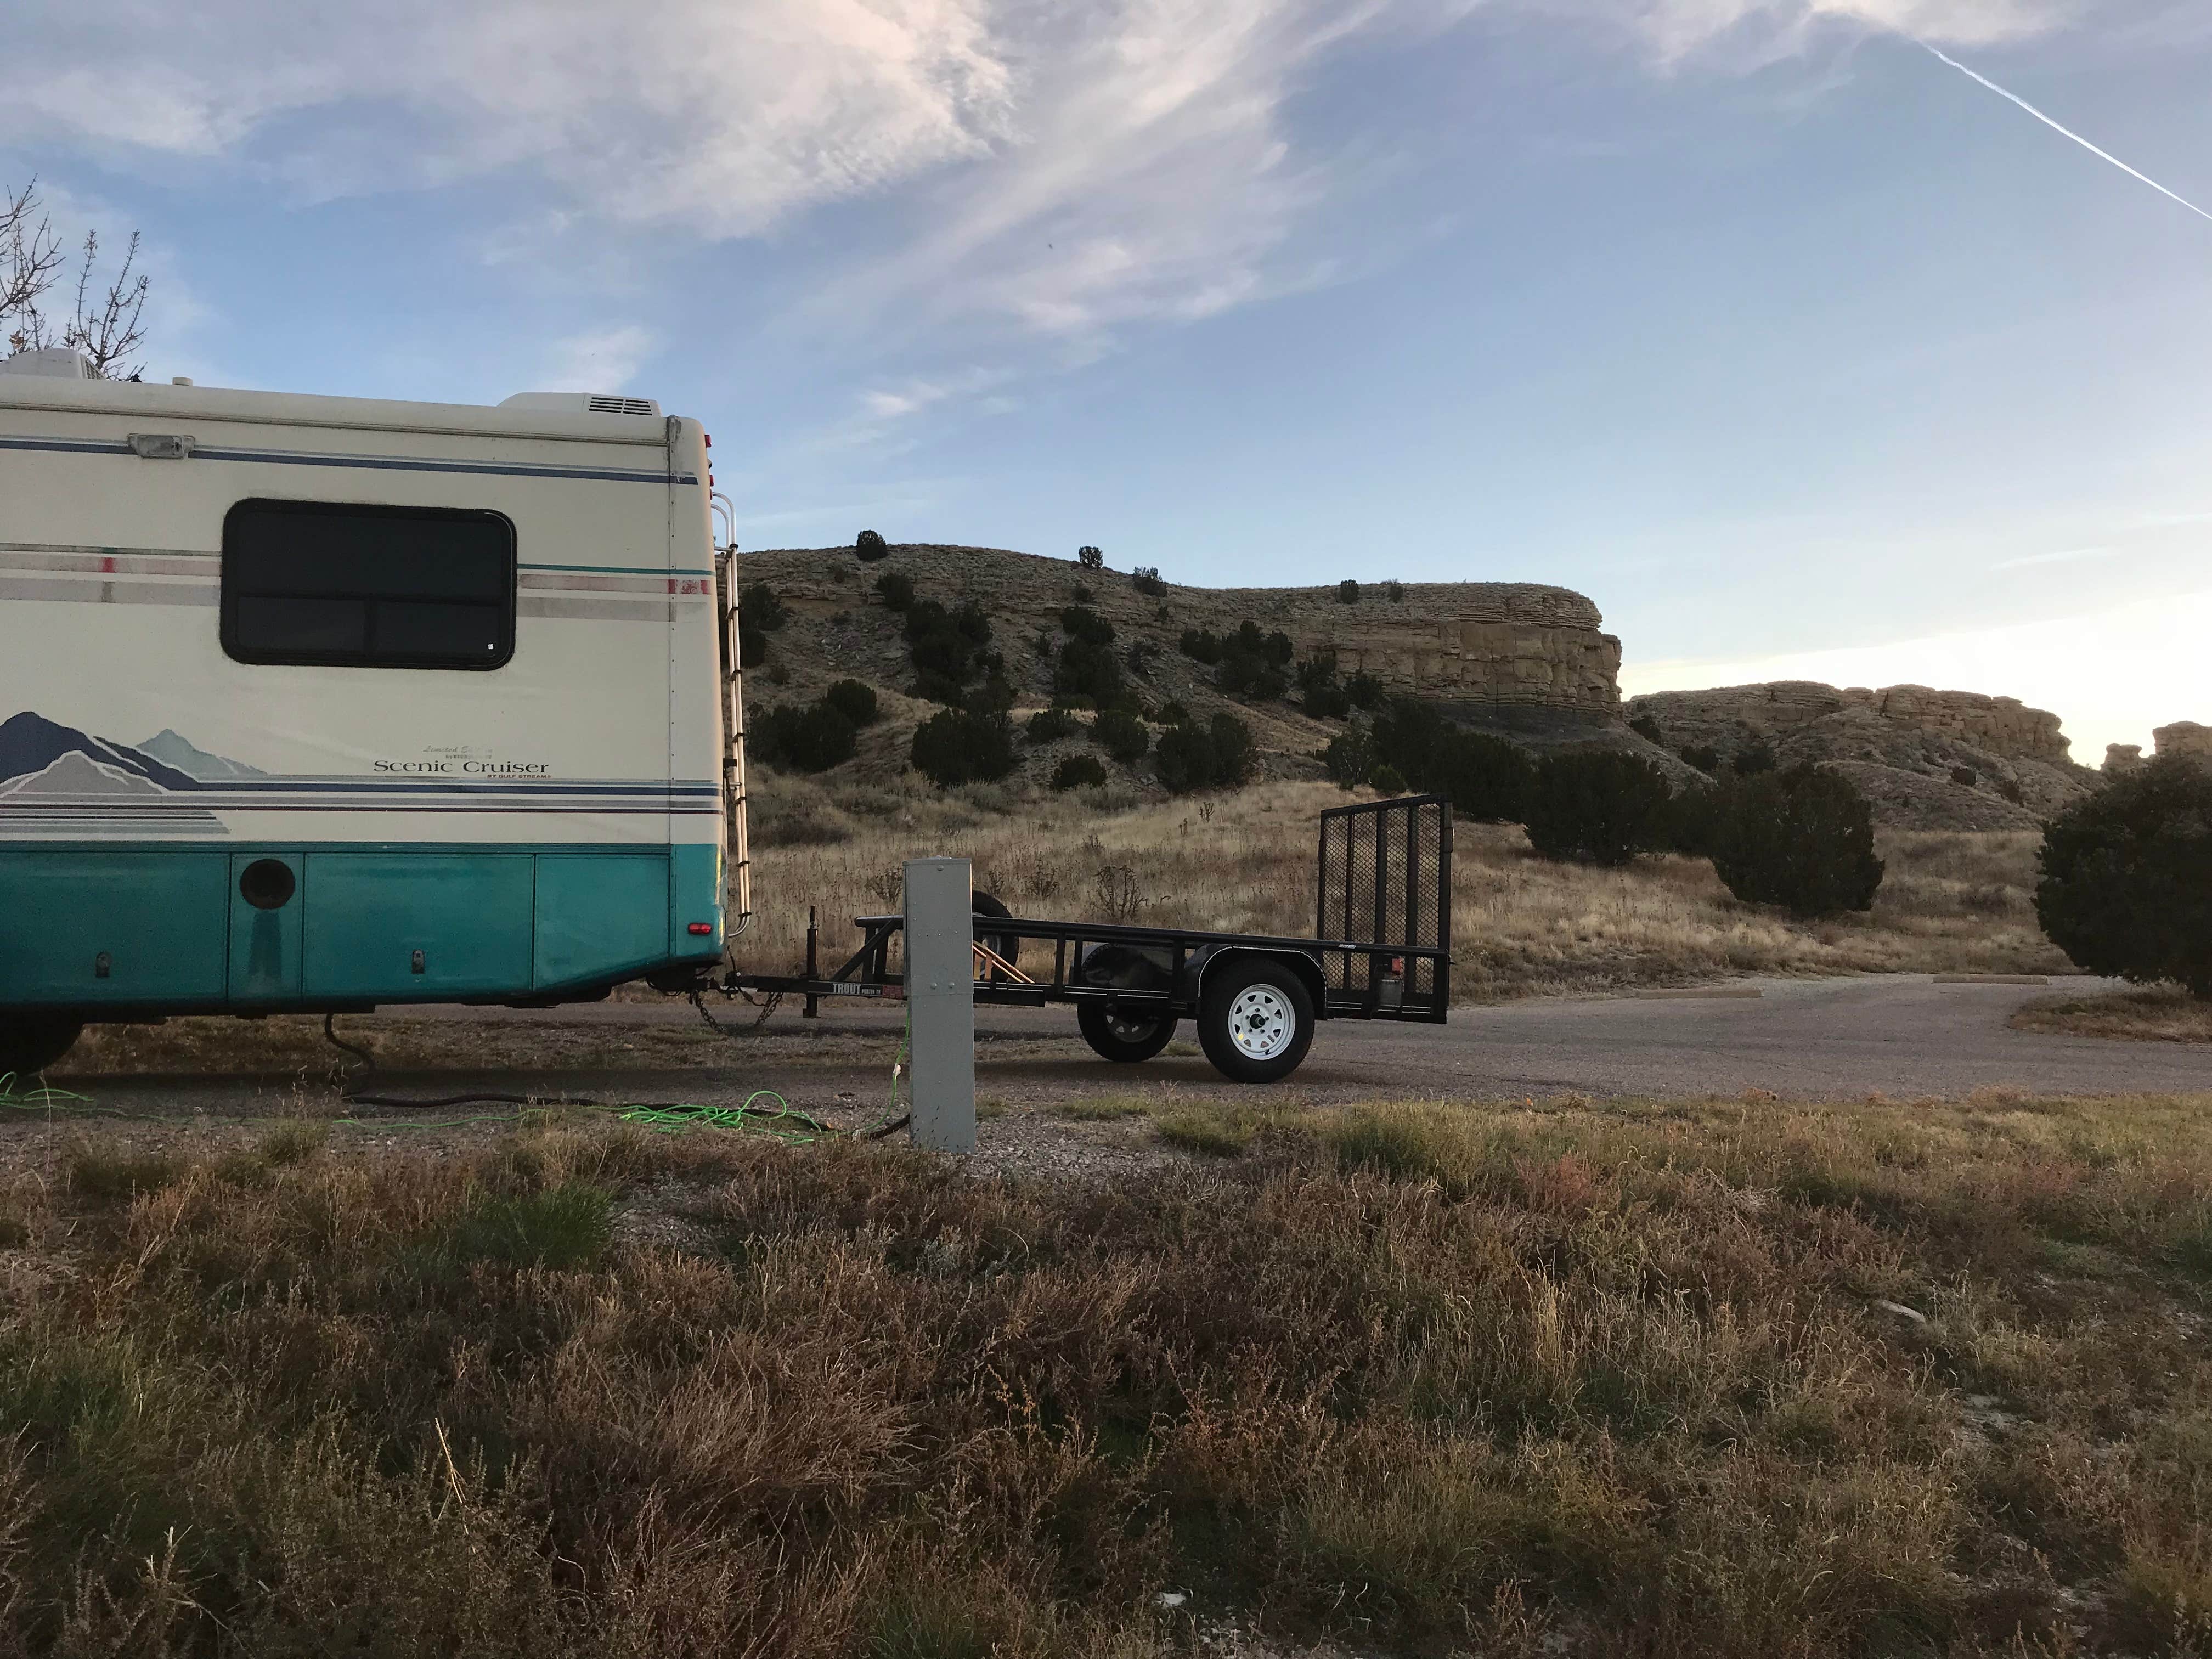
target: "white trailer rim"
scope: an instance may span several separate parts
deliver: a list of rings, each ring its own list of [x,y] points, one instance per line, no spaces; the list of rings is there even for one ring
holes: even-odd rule
[[[1262,1062],[1279,1056],[1291,1045],[1296,1031],[1296,1013],[1288,999],[1279,989],[1264,984],[1248,987],[1237,995],[1229,1012],[1229,1036],[1237,1050],[1247,1059]]]

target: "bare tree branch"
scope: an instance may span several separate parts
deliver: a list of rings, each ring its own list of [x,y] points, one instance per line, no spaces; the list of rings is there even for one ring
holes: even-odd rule
[[[140,234],[133,231],[118,274],[109,286],[97,313],[88,308],[88,298],[98,256],[97,233],[87,233],[76,292],[75,315],[64,330],[63,345],[79,350],[89,362],[94,378],[137,380],[143,372],[143,365],[132,365],[126,372],[119,366],[143,340],[142,318],[149,283],[143,272],[133,280],[132,270],[140,250]]]
[[[63,348],[82,353],[96,378],[137,380],[143,366],[127,362],[143,342],[143,314],[149,288],[149,277],[134,270],[142,248],[139,234],[131,234],[120,270],[94,305],[94,299],[99,245],[97,232],[88,232],[84,240],[72,313],[57,329],[39,303],[59,281],[64,257],[33,179],[15,192],[0,191],[0,328],[6,328],[6,344],[15,351]]]
[[[15,192],[0,192],[0,326],[35,316],[34,303],[54,283],[62,261],[61,249],[37,194],[35,178]],[[28,337],[11,332],[10,343],[20,350]]]

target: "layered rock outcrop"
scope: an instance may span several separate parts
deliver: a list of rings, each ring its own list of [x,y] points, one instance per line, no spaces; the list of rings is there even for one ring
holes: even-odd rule
[[[1873,805],[1877,820],[1898,827],[1942,829],[2030,829],[2091,787],[2097,775],[2072,763],[2057,715],[2005,698],[1907,684],[1878,690],[1835,687],[1812,682],[1784,682],[1705,690],[1649,694],[1629,701],[1628,718],[1658,730],[1663,747],[1714,750],[1723,764],[1760,747],[1785,764],[1808,760],[1852,776]]]
[[[2185,757],[2212,763],[2212,728],[2193,721],[2180,721],[2155,730],[2153,734],[2155,756],[2159,758]]]
[[[1547,710],[1608,721],[1618,711],[1621,642],[1602,631],[1600,611],[1588,598],[1564,588],[1523,583],[1405,584],[1395,599],[1370,586],[1356,605],[1342,605],[1333,589],[1182,590],[1231,626],[1245,617],[1291,635],[1304,655],[1333,650],[1342,671],[1370,673],[1391,690],[1480,708]]]
[[[2070,765],[2069,744],[2056,714],[2027,707],[2016,699],[1905,684],[1880,690],[1839,688],[1815,682],[1778,682],[1699,691],[1650,693],[1631,701],[1628,716],[1649,715],[1670,729],[1678,725],[1692,734],[1683,740],[1717,746],[1725,760],[1757,738],[1773,738],[1846,711],[1863,712],[1898,727],[1957,739],[1988,754],[2058,766]]]
[[[859,677],[879,689],[885,717],[863,733],[858,766],[872,775],[898,771],[914,726],[934,708],[901,696],[915,684],[901,617],[884,607],[876,583],[894,574],[912,583],[916,596],[951,605],[972,599],[994,622],[993,643],[1024,710],[1051,701],[1062,607],[1082,603],[1113,625],[1115,650],[1145,702],[1178,703],[1200,716],[1232,710],[1255,731],[1264,775],[1311,776],[1333,726],[1308,717],[1295,699],[1243,703],[1219,691],[1214,668],[1182,654],[1177,645],[1185,629],[1232,633],[1244,622],[1289,636],[1300,659],[1334,651],[1342,673],[1368,672],[1390,690],[1433,700],[1458,719],[1507,732],[1536,748],[1577,742],[1646,748],[1620,724],[1617,678],[1621,650],[1589,599],[1565,589],[1524,583],[1363,583],[1356,604],[1341,603],[1337,587],[1211,589],[1135,580],[1129,570],[1085,570],[1070,561],[980,547],[894,543],[881,560],[861,564],[849,547],[748,551],[739,557],[740,582],[765,581],[791,613],[747,695],[760,707],[807,701],[839,678]],[[1041,784],[1056,751],[1024,747],[1024,776]]]
[[[1468,707],[1550,712],[1598,725],[1618,719],[1620,641],[1602,631],[1599,610],[1588,598],[1561,587],[1511,582],[1364,584],[1357,604],[1343,604],[1335,587],[1210,589],[1164,584],[1157,594],[1139,591],[1126,571],[1085,572],[1070,562],[1003,550],[932,544],[897,544],[881,562],[860,566],[848,549],[781,550],[743,555],[746,580],[765,579],[802,611],[865,603],[866,584],[894,569],[912,579],[919,592],[950,602],[969,598],[1021,635],[1053,621],[1079,589],[1091,592],[1088,603],[1130,640],[1151,638],[1170,653],[1184,628],[1229,632],[1244,621],[1289,635],[1302,658],[1333,650],[1342,672],[1371,673],[1389,689]]]
[[[2027,707],[2017,699],[1904,684],[1877,691],[1854,688],[1840,693],[1850,706],[1869,708],[1884,720],[1917,730],[1954,737],[1992,755],[2061,767],[2071,765],[2069,740],[2063,735],[2060,717],[2054,713]]]

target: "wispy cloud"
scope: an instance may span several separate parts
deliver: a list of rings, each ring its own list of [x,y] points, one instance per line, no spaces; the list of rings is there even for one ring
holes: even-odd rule
[[[2010,558],[1993,564],[1989,568],[1996,571],[2050,564],[2066,563],[2117,556],[2123,550],[2116,546],[2099,544],[2055,550]]]
[[[551,201],[516,191],[514,226],[484,232],[485,258],[564,233],[581,217],[726,238],[775,233],[797,215],[842,200],[896,193],[891,245],[848,258],[832,286],[848,312],[921,301],[931,315],[994,317],[1024,332],[1072,338],[1131,321],[1197,319],[1334,276],[1327,262],[1282,256],[1292,232],[1336,182],[1326,160],[1297,151],[1285,109],[1318,62],[1350,39],[1382,29],[1442,27],[1479,5],[1474,0],[1108,0],[1065,8],[997,0],[651,0],[614,9],[578,0],[368,0],[344,9],[273,9],[258,0],[211,0],[185,13],[150,14],[135,0],[33,0],[10,30],[9,97],[0,104],[0,136],[222,159],[317,200],[534,171],[550,184]]]
[[[658,336],[641,325],[626,324],[580,332],[555,342],[545,368],[541,372],[541,389],[568,392],[620,392],[629,387],[659,345]]]
[[[828,302],[873,308],[921,301],[938,314],[987,312],[1041,336],[1081,337],[1135,321],[1199,319],[1316,279],[1312,265],[1279,259],[1297,226],[1329,196],[1330,164],[1295,150],[1285,107],[1322,56],[1355,34],[1386,27],[1434,27],[1449,21],[1457,9],[1413,0],[1222,0],[1200,7],[1168,0],[1124,0],[1084,15],[1081,25],[1050,18],[1018,54],[1027,66],[1017,130],[992,157],[950,178],[930,198],[932,228],[893,259],[854,274]]]
[[[0,106],[0,137],[62,135],[105,144],[204,155],[231,153],[313,194],[339,194],[442,182],[518,166],[537,167],[601,216],[629,222],[684,219],[713,237],[759,232],[805,206],[866,191],[988,149],[1007,121],[1012,71],[994,52],[981,0],[637,0],[617,9],[579,0],[514,0],[453,6],[443,0],[371,0],[345,8],[272,7],[256,0],[218,0],[165,15],[126,0],[38,0],[11,19],[9,96]]]
[[[1424,39],[1481,11],[1542,14],[1575,32],[1626,30],[1665,66],[1800,51],[1822,29],[1895,30],[1957,46],[2015,40],[2063,20],[2071,0],[1102,0],[1055,6],[1020,0],[641,0],[615,9],[587,0],[366,0],[337,9],[221,0],[165,11],[134,0],[29,0],[12,15],[0,139],[77,145],[121,161],[145,153],[204,157],[316,200],[501,179],[514,213],[478,234],[482,258],[537,258],[606,223],[708,240],[785,236],[809,212],[867,198],[880,205],[866,232],[825,253],[806,315],[815,327],[860,334],[888,324],[1028,359],[1032,372],[1095,360],[1133,327],[1189,322],[1360,275],[1385,255],[1343,256],[1307,231],[1362,187],[1360,167],[1297,131],[1296,101],[1338,56],[1375,38]],[[944,399],[892,384],[865,394],[863,416],[884,422]],[[599,282],[591,256],[571,264],[580,291]]]
[[[951,401],[974,398],[1006,383],[1009,377],[1007,370],[975,367],[939,377],[910,379],[893,386],[873,387],[862,392],[860,400],[864,418],[874,422],[891,422]]]
[[[1680,62],[1717,49],[1754,61],[1766,61],[1800,52],[1821,33],[1838,30],[1893,33],[1961,46],[1986,46],[2026,39],[2065,23],[2079,10],[2083,0],[1648,0],[1647,3],[1623,7],[1614,0],[1533,0],[1538,5],[1628,28],[1645,40],[1664,62]]]

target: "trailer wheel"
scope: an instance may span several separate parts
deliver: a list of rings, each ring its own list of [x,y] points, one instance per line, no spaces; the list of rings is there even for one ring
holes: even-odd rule
[[[1012,965],[1018,964],[1020,942],[1016,935],[1010,933],[994,934],[985,933],[979,941]],[[974,915],[996,919],[1009,919],[1012,913],[1001,901],[988,892],[978,890],[972,895],[971,908]],[[988,977],[998,977],[995,969]]]
[[[1083,1002],[1078,1008],[1078,1025],[1085,1041],[1103,1059],[1119,1063],[1139,1063],[1158,1054],[1172,1038],[1177,1022],[1172,1015],[1133,1014],[1099,1002]]]
[[[1228,961],[1208,975],[1197,1022],[1199,1038],[1210,1062],[1230,1080],[1252,1084],[1273,1082],[1291,1073],[1303,1060],[1313,1038],[1315,1015],[1311,995],[1295,971],[1265,959],[1247,959]]]
[[[83,1021],[64,1014],[0,1012],[0,1077],[13,1073],[20,1082],[39,1073],[64,1056],[76,1042],[83,1030]]]

